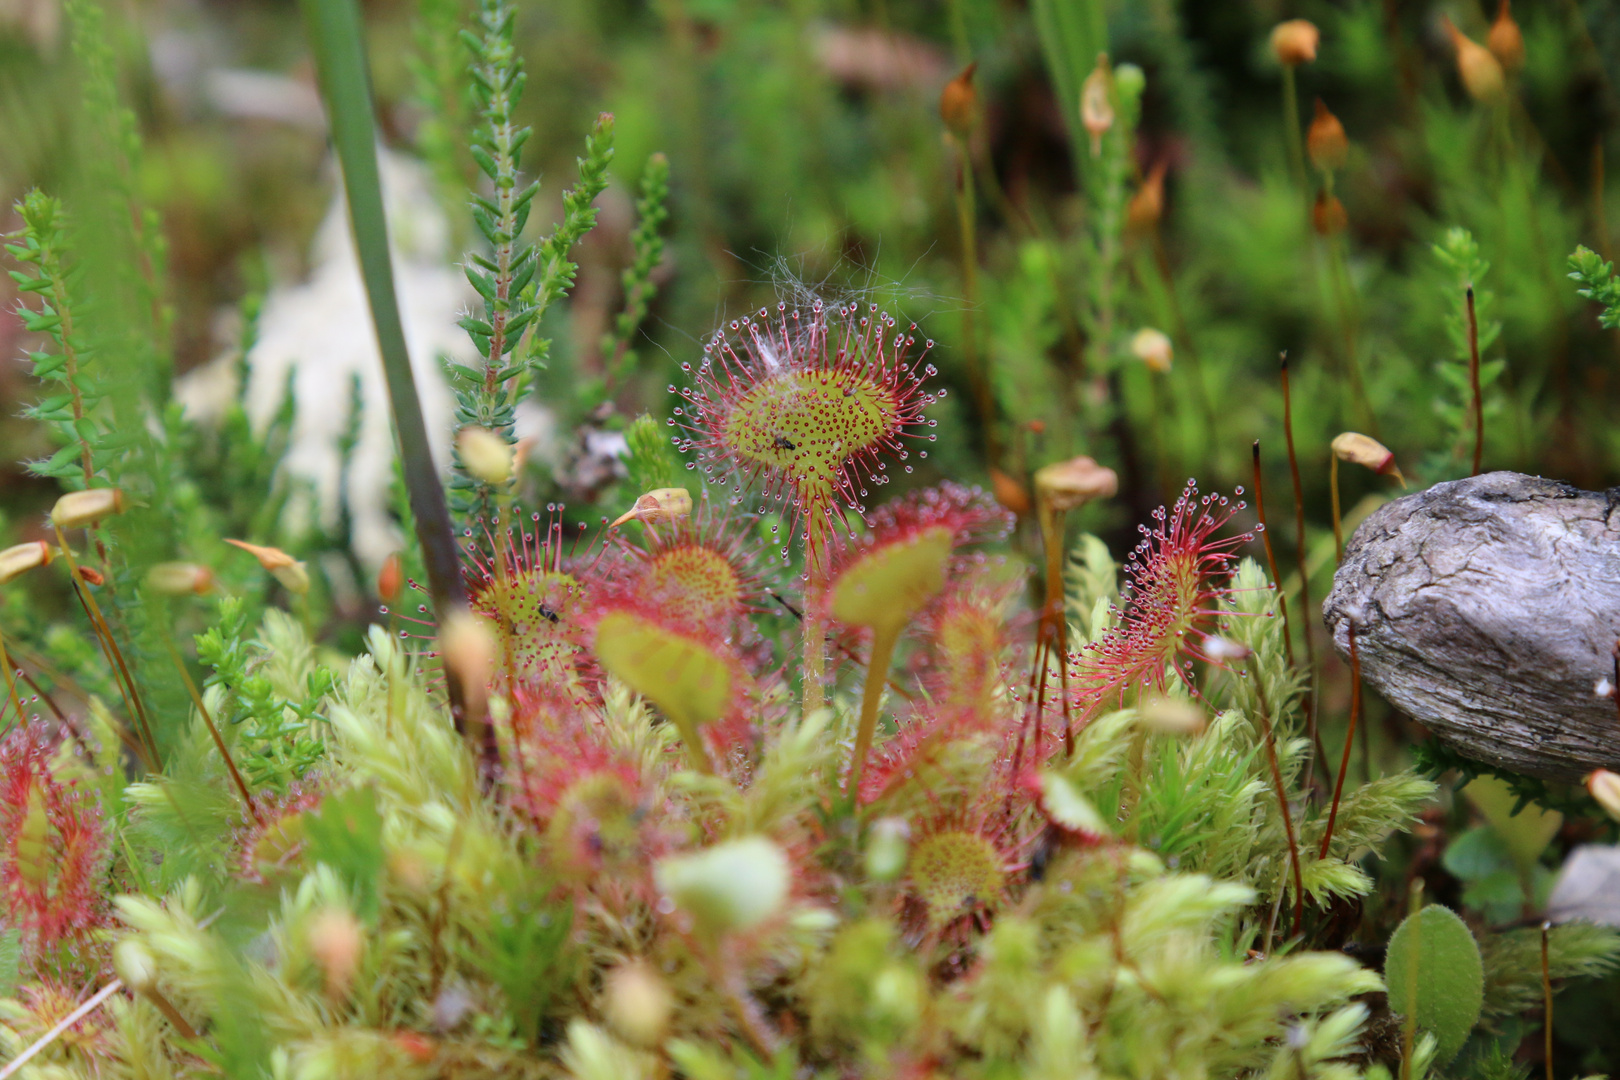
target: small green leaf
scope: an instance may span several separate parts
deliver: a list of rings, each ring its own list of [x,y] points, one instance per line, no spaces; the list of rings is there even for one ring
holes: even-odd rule
[[[1472,933],[1457,915],[1441,905],[1432,905],[1401,922],[1388,944],[1385,972],[1390,1008],[1401,1015],[1414,1016],[1419,1027],[1434,1034],[1438,1041],[1437,1062],[1449,1062],[1462,1047],[1480,1014],[1484,996],[1483,961]]]

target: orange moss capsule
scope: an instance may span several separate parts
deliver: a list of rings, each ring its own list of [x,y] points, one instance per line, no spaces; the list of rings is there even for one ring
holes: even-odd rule
[[[1487,48],[1507,73],[1516,73],[1524,67],[1525,49],[1523,37],[1518,25],[1512,16],[1510,0],[1501,0],[1496,17],[1487,36]]]
[[[1503,66],[1490,50],[1474,41],[1459,30],[1447,16],[1443,22],[1456,50],[1459,76],[1469,95],[1477,101],[1489,104],[1500,100],[1505,91],[1505,77]]]
[[[1162,160],[1154,165],[1140,187],[1132,196],[1127,206],[1126,215],[1127,228],[1140,232],[1145,232],[1154,228],[1162,217],[1164,198],[1164,181],[1168,165]]]
[[[289,591],[301,595],[308,592],[310,585],[306,564],[279,549],[227,538],[225,542],[254,555],[262,567],[269,572]]]
[[[1380,475],[1392,475],[1405,486],[1405,481],[1395,461],[1393,452],[1375,439],[1357,432],[1344,432],[1334,438],[1331,444],[1332,451],[1339,460],[1363,466]]]
[[[1308,153],[1313,164],[1320,170],[1330,172],[1344,166],[1348,150],[1348,141],[1342,124],[1320,98],[1315,99],[1315,113],[1308,130],[1306,142]]]
[[[404,583],[402,556],[398,551],[388,556],[378,574],[376,586],[379,598],[390,604],[396,602]]]
[[[977,95],[973,80],[977,63],[969,64],[961,73],[947,83],[942,92],[939,103],[940,115],[947,129],[959,136],[966,136],[971,129],[977,106]]]
[[[1118,490],[1118,478],[1114,470],[1100,465],[1088,455],[1045,466],[1035,473],[1035,488],[1037,501],[1052,511],[1065,511],[1077,508],[1095,499],[1112,497]]]
[[[214,584],[213,574],[208,567],[186,562],[167,562],[154,565],[149,570],[146,577],[147,586],[155,592],[173,595],[193,594],[201,595],[210,591]]]
[[[1313,207],[1312,215],[1313,227],[1319,235],[1330,237],[1344,231],[1348,225],[1348,218],[1342,203],[1337,197],[1322,190],[1318,195]]]
[[[1270,43],[1273,54],[1282,65],[1290,67],[1315,60],[1320,39],[1320,32],[1314,24],[1305,19],[1294,19],[1278,24],[1272,31]]]
[[[1026,487],[1011,475],[999,469],[991,467],[989,473],[993,495],[999,504],[1019,517],[1027,516],[1033,507],[1030,495]]]

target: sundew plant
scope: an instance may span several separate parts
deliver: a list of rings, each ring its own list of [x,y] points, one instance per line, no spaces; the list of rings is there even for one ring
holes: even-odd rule
[[[1326,644],[1318,608],[1348,535],[1397,492],[1502,466],[1612,477],[1611,331],[1620,321],[1598,127],[1590,195],[1569,177],[1547,103],[1574,94],[1554,58],[1577,37],[1600,60],[1618,49],[1608,14],[1436,6],[1423,23],[1385,7],[996,2],[743,5],[304,0],[297,13],[202,14],[315,75],[250,83],[284,96],[247,102],[240,71],[210,69],[208,103],[249,130],[208,134],[164,113],[172,13],[70,0],[0,12],[25,79],[0,74],[0,117],[43,124],[46,97],[66,101],[60,147],[20,123],[5,246],[19,413],[2,427],[19,476],[0,495],[0,1078],[666,1078],[953,1077],[1555,1080],[1612,1068],[1620,916],[1600,901],[1564,902],[1579,843],[1613,852],[1620,777],[1559,786],[1464,759],[1364,691],[1353,631],[1344,661]],[[204,287],[195,206],[260,166],[203,180],[215,136],[332,161],[342,195],[308,273],[359,304],[328,319],[276,252],[301,215],[261,185],[262,255]],[[351,487],[377,410],[388,412],[392,553],[364,548]],[[737,254],[771,233],[801,274],[758,285]],[[252,371],[302,341],[273,408],[251,399]],[[320,382],[361,319],[366,372]]]

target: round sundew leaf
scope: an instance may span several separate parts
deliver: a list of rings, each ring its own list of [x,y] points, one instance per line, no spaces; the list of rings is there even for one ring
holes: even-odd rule
[[[748,929],[766,920],[779,909],[788,896],[792,870],[787,856],[779,846],[763,836],[751,836],[727,841],[694,853],[669,857],[658,862],[653,872],[658,889],[673,900],[678,908],[691,914],[700,926],[712,932]]]
[[[579,872],[588,870],[602,863],[631,858],[635,855],[642,809],[625,778],[604,769],[589,773],[574,782],[559,800],[546,829],[548,844],[553,857],[568,871]]]
[[[1471,932],[1457,915],[1441,905],[1430,905],[1401,923],[1390,940],[1386,956],[1385,973],[1390,1009],[1404,1016],[1414,1016],[1419,1027],[1434,1034],[1438,1041],[1437,1063],[1449,1062],[1460,1050],[1479,1017],[1483,1001],[1483,965],[1479,948]],[[1416,1001],[1411,998],[1415,987]]]
[[[905,424],[905,406],[896,390],[873,376],[828,367],[785,371],[760,381],[739,398],[725,419],[723,442],[738,458],[760,467],[785,472],[796,480],[832,482],[846,459],[895,438]]]
[[[573,678],[573,660],[576,647],[569,634],[584,595],[582,586],[570,575],[553,571],[529,570],[499,577],[492,574],[479,586],[474,588],[468,602],[475,612],[490,620],[501,647],[502,663],[509,658],[520,681],[537,682],[548,680],[569,681]]]
[[[606,614],[597,624],[594,652],[604,668],[665,711],[683,729],[683,737],[693,737],[696,726],[718,719],[733,700],[734,668],[727,658],[705,644],[638,615],[623,611]]]
[[[839,574],[832,591],[832,612],[835,618],[852,625],[871,627],[903,625],[934,595],[943,588],[945,563],[952,549],[952,534],[947,527],[932,527],[906,538],[878,545],[861,555]]]
[[[949,830],[924,837],[913,850],[909,864],[911,882],[927,908],[930,923],[937,929],[981,904],[992,904],[1002,891],[1005,876],[1000,855],[994,844],[984,836],[965,830]]]
[[[735,567],[721,552],[700,543],[674,545],[650,559],[646,571],[648,584],[663,606],[676,616],[702,622],[733,617],[741,613],[744,587]]]

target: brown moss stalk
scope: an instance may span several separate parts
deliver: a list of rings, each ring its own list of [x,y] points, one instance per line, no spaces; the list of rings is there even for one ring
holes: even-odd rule
[[[193,703],[203,720],[225,764],[229,774],[248,812],[258,826],[263,827],[264,820],[219,731],[212,716],[173,643],[165,640],[171,657],[185,685]]]
[[[1275,732],[1269,717],[1269,709],[1261,674],[1251,663],[1246,666],[1255,686],[1258,706],[1258,717],[1261,723],[1268,761],[1288,843],[1291,867],[1295,890],[1295,899],[1289,934],[1291,938],[1300,931],[1303,918],[1304,896],[1301,863],[1296,835],[1276,748]]]
[[[1554,1007],[1552,985],[1550,975],[1550,930],[1552,925],[1550,921],[1542,921],[1540,928],[1540,955],[1544,1010],[1544,1067],[1546,1080],[1554,1080],[1554,1064],[1553,1025]]]
[[[1359,657],[1357,648],[1355,623],[1347,622],[1347,629],[1352,677],[1352,694],[1348,728],[1341,762],[1335,783],[1329,818],[1319,852],[1319,858],[1326,859],[1333,834],[1357,726],[1361,709],[1361,683]]]
[[[144,744],[143,762],[151,772],[162,771],[162,761],[145,708],[123,655],[89,587],[84,581],[61,526],[52,523],[62,556],[68,567],[70,582],[91,624],[126,706],[137,725]]]

